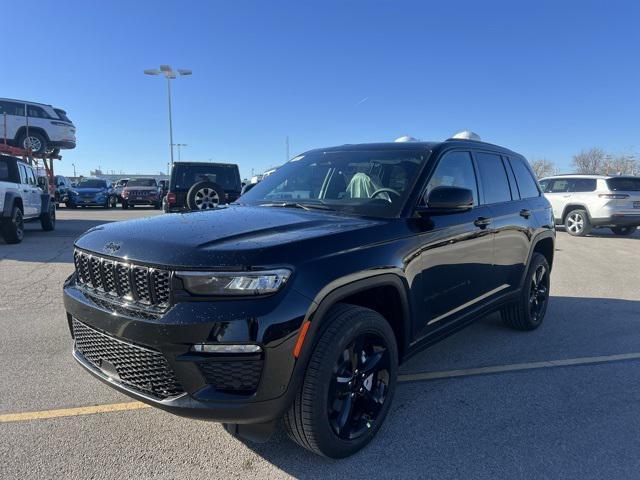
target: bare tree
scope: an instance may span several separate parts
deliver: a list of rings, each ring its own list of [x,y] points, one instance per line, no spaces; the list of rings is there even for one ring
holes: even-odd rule
[[[582,151],[576,155],[573,156],[572,164],[577,173],[584,174],[596,174],[603,173],[605,166],[605,152],[599,148],[590,148],[592,149]]]
[[[636,159],[634,155],[622,154],[617,156],[613,157],[608,166],[608,174],[613,175],[634,175],[640,173],[640,162]]]
[[[535,159],[530,162],[532,168],[535,174],[538,179],[553,175],[557,173],[558,171],[556,166],[553,162],[546,159]]]

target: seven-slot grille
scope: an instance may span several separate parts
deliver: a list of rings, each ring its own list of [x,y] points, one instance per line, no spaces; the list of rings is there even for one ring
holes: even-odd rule
[[[182,394],[184,391],[164,357],[161,353],[134,345],[102,333],[73,318],[72,325],[76,348],[84,357],[87,361],[97,368],[103,370],[108,365],[117,372],[117,380],[130,387],[147,395],[162,399]],[[110,372],[109,377],[114,375]]]
[[[171,275],[169,271],[157,269],[115,261],[91,254],[86,253],[75,249],[74,258],[78,283],[83,286],[88,287],[96,291],[126,302],[135,302],[143,306],[163,309],[168,306],[170,299],[170,279]]]

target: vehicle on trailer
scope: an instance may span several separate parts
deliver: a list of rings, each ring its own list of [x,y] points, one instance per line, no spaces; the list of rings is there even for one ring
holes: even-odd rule
[[[154,178],[134,178],[129,180],[122,192],[122,208],[125,209],[132,208],[136,205],[150,205],[156,208],[160,208],[162,200],[157,182]]]
[[[118,202],[122,203],[122,192],[126,186],[129,180],[128,178],[124,178],[126,179],[121,179],[116,182],[114,186],[114,193],[116,194]]]
[[[58,156],[60,149],[73,149],[76,145],[76,127],[68,117],[65,111],[47,104],[4,98],[0,98],[0,138],[6,138],[9,144],[25,150],[29,149],[34,153],[44,153]],[[6,117],[6,129],[4,122]]]
[[[83,234],[75,243],[75,272],[64,284],[64,300],[77,362],[111,387],[149,404],[179,415],[222,422],[230,433],[254,440],[266,440],[281,418],[290,437],[301,446],[327,457],[345,457],[365,446],[375,435],[388,413],[395,392],[399,363],[488,313],[500,311],[505,324],[522,331],[540,327],[548,305],[555,236],[553,214],[525,158],[511,150],[479,141],[452,139],[438,143],[417,142],[351,145],[313,150],[292,159],[227,208],[216,211],[170,215],[107,224]]]
[[[110,181],[105,179],[88,177],[84,177],[77,182],[75,187],[69,190],[68,202],[66,202],[67,207],[72,208],[92,206],[99,206],[108,209],[116,206],[117,201],[117,197]]]
[[[54,193],[56,205],[58,205],[61,203],[68,203],[69,192],[73,189],[72,183],[67,177],[59,175],[54,175],[54,182],[55,188]]]
[[[38,186],[38,182],[33,167],[16,157],[5,155],[0,155],[0,234],[6,243],[20,243],[24,236],[24,225],[25,221],[40,220],[43,231],[55,230],[56,208],[54,199],[49,193]]]
[[[242,187],[238,166],[234,164],[203,162],[175,162],[172,168],[168,192],[163,203],[164,212],[181,212],[214,209],[221,205],[233,202],[240,196]]]
[[[573,236],[587,236],[593,229],[602,228],[610,228],[614,234],[622,236],[631,236],[640,225],[640,176],[579,175],[559,175],[541,179],[540,184],[546,197],[552,205],[556,224],[563,225],[568,233]]]

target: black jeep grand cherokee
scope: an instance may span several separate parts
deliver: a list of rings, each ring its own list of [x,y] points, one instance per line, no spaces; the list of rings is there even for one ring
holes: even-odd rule
[[[347,457],[370,442],[387,415],[394,393],[399,362],[486,314],[499,309],[507,325],[524,331],[539,327],[546,312],[555,235],[553,215],[524,157],[509,150],[478,141],[450,140],[439,143],[405,143],[350,145],[310,151],[291,160],[228,208],[108,224],[93,228],[76,241],[75,272],[64,284],[64,298],[78,362],[101,380],[132,397],[179,415],[223,422],[229,432],[251,439],[266,439],[280,418],[292,439],[304,447],[328,457]]]

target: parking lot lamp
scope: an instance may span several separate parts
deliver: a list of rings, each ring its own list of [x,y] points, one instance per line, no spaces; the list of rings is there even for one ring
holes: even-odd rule
[[[169,114],[170,158],[171,166],[174,162],[173,149],[172,118],[171,91],[171,80],[175,79],[179,76],[187,76],[192,74],[192,71],[188,69],[178,69],[176,73],[169,65],[160,65],[160,69],[148,69],[144,70],[144,74],[154,76],[163,75],[167,80],[168,106]]]

